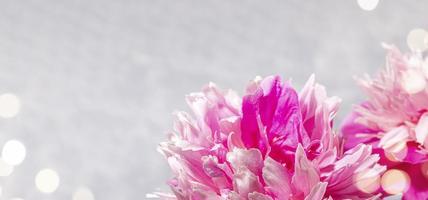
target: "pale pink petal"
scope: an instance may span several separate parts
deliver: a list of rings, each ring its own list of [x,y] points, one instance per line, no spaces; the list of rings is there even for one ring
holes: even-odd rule
[[[337,160],[337,151],[336,149],[332,149],[327,151],[321,154],[314,160],[316,163],[316,164],[321,171],[324,169],[322,168],[327,168],[333,165]],[[328,171],[332,169],[326,169]]]
[[[263,174],[263,178],[265,182],[267,189],[279,199],[287,199],[292,193],[290,185],[290,178],[286,168],[282,166],[282,165],[271,158],[267,157],[264,162]]]
[[[311,189],[320,182],[319,174],[318,173],[315,168],[305,155],[303,147],[299,144],[296,151],[295,164],[295,170],[294,175],[292,178],[292,183],[294,187],[296,190],[301,192],[306,196],[310,193]]]
[[[256,175],[260,175],[263,167],[263,159],[261,154],[259,150],[257,149],[240,149],[236,148],[232,150],[234,151],[228,153],[227,156],[227,161],[230,163],[234,170],[238,170],[242,167],[244,167],[248,169],[253,173]]]
[[[273,200],[273,198],[264,194],[257,192],[253,192],[254,193],[250,193],[248,196],[248,199],[251,200]]]
[[[229,191],[229,192],[226,193],[228,194],[223,195],[223,199],[232,200],[246,200],[246,198],[245,197],[241,197],[237,192],[233,191]]]
[[[422,115],[417,124],[414,130],[415,131],[416,139],[417,142],[422,145],[425,145],[428,138],[428,113],[424,113],[426,114]]]
[[[395,152],[396,152],[400,150],[406,146],[405,143],[406,143],[409,136],[408,128],[404,126],[399,126],[399,127],[389,130],[391,131],[386,132],[384,136],[380,139],[379,146],[380,147],[388,151]],[[404,145],[404,147],[400,146],[401,145]],[[397,145],[399,145],[398,148],[397,149]]]
[[[324,199],[324,195],[326,190],[327,184],[326,182],[320,182],[312,188],[310,193],[305,197],[305,200],[320,200]]]
[[[192,119],[190,115],[184,112],[175,112],[174,114],[175,118],[174,123],[174,130],[176,134],[177,132],[180,139],[188,141],[194,144],[202,147],[206,147],[213,143],[211,142],[213,141],[208,140],[207,135],[200,131],[196,121]]]
[[[243,166],[236,170],[233,179],[233,185],[234,191],[237,191],[241,197],[247,197],[249,193],[256,192],[263,192],[263,187],[260,181],[259,182],[259,177],[254,174],[247,168]]]
[[[234,116],[239,115],[240,111],[240,106],[241,100],[237,94],[233,91],[231,90],[227,90],[227,92],[224,92],[217,87],[214,83],[210,82],[209,84],[204,87],[203,86],[202,92],[203,90],[204,95],[210,102],[214,103],[217,108],[218,113],[220,118],[226,118],[230,116]]]
[[[230,188],[232,185],[232,176],[231,178],[232,173],[227,165],[222,164],[218,163],[218,161],[217,157],[211,156],[206,156],[202,157],[203,168],[205,172],[211,179],[216,186],[216,187],[220,189],[220,190]]]
[[[191,199],[212,200],[224,200],[215,192],[209,191],[196,188],[198,189],[194,189],[191,195]]]
[[[220,131],[225,134],[227,135],[233,132],[239,134],[240,134],[241,131],[240,130],[241,118],[237,116],[232,116],[234,117],[230,117],[219,120],[220,126]]]
[[[240,136],[241,135],[234,132],[231,132],[228,139],[227,145],[229,150],[236,148],[245,148],[245,145],[244,145]]]

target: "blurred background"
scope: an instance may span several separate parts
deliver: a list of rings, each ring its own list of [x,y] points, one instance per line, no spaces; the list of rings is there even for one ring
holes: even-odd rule
[[[0,199],[51,200],[55,199],[92,200],[119,200],[144,199],[146,193],[159,189],[166,190],[165,182],[170,176],[169,169],[163,158],[156,150],[157,144],[166,138],[165,134],[172,126],[172,111],[187,110],[183,95],[198,90],[211,80],[223,88],[232,88],[241,94],[246,83],[257,75],[279,74],[285,79],[291,79],[298,90],[310,75],[315,72],[318,81],[326,86],[330,95],[340,96],[343,100],[338,123],[351,108],[352,103],[362,99],[362,94],[354,84],[352,76],[376,72],[384,63],[385,52],[380,42],[393,43],[407,52],[406,38],[410,30],[417,28],[428,28],[428,1],[414,0],[382,1],[370,0],[325,0],[321,1],[247,0],[124,0],[120,1],[108,0],[32,1],[0,1],[0,146],[2,150],[0,165]]]

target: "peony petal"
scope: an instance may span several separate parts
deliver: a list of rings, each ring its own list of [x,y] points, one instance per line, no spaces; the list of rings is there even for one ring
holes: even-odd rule
[[[263,167],[263,159],[261,154],[259,150],[257,149],[240,149],[236,148],[231,152],[227,153],[227,160],[231,166],[232,166],[235,171],[241,168],[242,167],[244,167],[250,170],[253,174],[257,175],[261,175],[261,171]]]
[[[295,90],[288,86],[283,86],[282,90],[279,97],[277,97],[277,107],[273,116],[272,120],[272,124],[270,130],[268,130],[268,138],[274,141],[274,143],[279,143],[283,146],[297,147],[297,143],[301,143],[305,146],[309,145],[309,138],[302,130],[302,120],[301,116],[299,103],[297,94]],[[267,104],[266,107],[270,106],[270,104]],[[275,139],[279,139],[276,142]],[[276,87],[280,87],[279,85]]]
[[[270,146],[272,151],[269,155],[279,162],[287,162],[291,166],[294,159],[294,152],[299,142],[306,146],[310,145],[310,139],[303,130],[302,123],[301,114],[297,92],[289,86],[281,83],[279,76],[271,76],[262,80],[259,84],[257,90],[252,89],[252,93],[245,96],[243,102],[243,115],[241,127],[242,133],[242,139],[247,148],[259,148],[264,156]],[[265,133],[259,130],[266,130],[268,140],[270,145],[266,144],[261,135]]]
[[[242,133],[240,131],[241,118],[237,116],[232,116],[234,117],[230,117],[222,119],[219,121],[220,125],[220,131],[223,133],[228,135],[228,134],[233,132],[238,134]]]
[[[323,168],[327,168],[331,166],[336,162],[337,158],[337,151],[336,149],[332,149],[322,153],[316,158],[316,162],[319,169],[322,170]],[[329,170],[328,168],[327,170]]]
[[[224,92],[217,87],[214,83],[210,82],[208,85],[204,86],[202,90],[205,97],[212,103],[216,105],[219,115],[220,118],[226,118],[230,116],[234,116],[239,115],[240,105],[240,100],[241,100],[237,94],[233,91],[232,90],[228,90]]]
[[[254,193],[250,193],[248,196],[248,199],[251,200],[273,200],[272,197],[268,196],[258,192],[252,192]]]
[[[322,200],[324,196],[326,190],[327,184],[326,182],[321,182],[316,185],[316,186],[312,188],[311,192],[305,198],[305,200]]]
[[[245,148],[245,145],[244,145],[242,140],[239,134],[237,134],[233,132],[229,134],[229,139],[228,137],[227,145],[229,150],[236,148]]]
[[[296,190],[301,192],[306,196],[310,193],[311,189],[320,182],[320,179],[318,173],[315,168],[305,155],[303,147],[299,144],[297,148],[295,160],[295,170],[294,175],[292,178],[292,183],[294,187]]]
[[[386,132],[384,136],[380,139],[379,146],[380,147],[388,151],[395,152],[397,152],[401,150],[401,148],[397,149],[396,146],[402,144],[406,142],[409,136],[409,133],[407,127],[403,126],[399,126],[399,127],[389,130],[391,131]],[[403,148],[406,146],[405,145],[401,147]]]
[[[361,161],[366,159],[367,157],[371,155],[371,146],[363,145],[365,144],[361,144],[345,152],[344,156],[335,163],[335,168],[336,170],[353,164]]]
[[[222,195],[223,199],[232,200],[245,200],[246,198],[241,197],[237,192],[233,191],[227,191],[226,193]]]
[[[259,125],[258,103],[258,99],[261,94],[260,90],[253,94],[248,95],[243,98],[242,109],[243,116],[241,122],[241,136],[243,142],[247,148],[259,148],[263,155],[265,155],[267,151],[267,145],[262,138]]]
[[[278,200],[286,199],[292,194],[290,186],[290,178],[286,168],[282,166],[282,165],[271,158],[267,157],[264,162],[263,173],[263,178],[268,189],[270,191],[276,196]]]
[[[416,137],[416,141],[420,144],[423,145],[426,143],[428,135],[428,113],[424,113],[426,114],[422,115],[420,119],[414,130],[415,132]]]
[[[352,113],[347,116],[346,116],[341,126],[341,132],[342,136],[345,140],[345,149],[350,149],[362,143],[369,144],[373,142],[375,140],[377,140],[376,135],[377,131],[375,131],[363,125],[358,123],[357,120],[361,117],[358,113],[354,112],[350,112]]]
[[[229,177],[230,172],[227,166],[218,163],[218,159],[216,157],[210,156],[205,156],[201,158],[203,163],[203,168],[205,172],[212,180],[216,187],[221,190],[221,189],[230,188],[232,185],[232,179],[233,178]]]
[[[213,200],[222,200],[222,199],[216,192],[208,191],[202,189],[196,188],[198,189],[194,189],[191,195],[191,197],[190,199]]]
[[[248,197],[248,194],[254,192],[263,192],[263,187],[259,180],[260,179],[247,168],[243,166],[236,170],[233,179],[233,185],[234,191],[238,192],[240,196],[245,198]]]
[[[197,122],[193,119],[192,119],[190,115],[184,112],[175,112],[174,115],[175,118],[174,123],[174,133],[177,134],[180,139],[185,140],[194,144],[202,147],[206,147],[212,144],[212,142],[206,139],[208,135],[207,135],[200,131],[198,127]]]

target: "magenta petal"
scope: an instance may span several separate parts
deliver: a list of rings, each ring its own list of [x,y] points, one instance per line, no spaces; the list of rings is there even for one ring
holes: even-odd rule
[[[272,76],[264,78],[260,84],[260,88],[262,92],[263,96],[261,96],[258,100],[259,112],[263,125],[270,128],[275,121],[273,119],[275,116],[275,112],[278,105],[279,98],[281,94],[282,90],[281,81],[279,77],[277,76]]]
[[[259,91],[252,95],[248,95],[243,98],[242,109],[243,116],[241,122],[241,136],[243,142],[247,148],[259,148],[263,155],[267,153],[267,144],[265,144],[260,132],[259,122],[258,103],[258,99],[261,91]]]
[[[309,143],[309,138],[302,133],[301,114],[297,92],[289,86],[281,83],[280,78],[276,76],[277,77],[268,77],[261,82],[261,86],[264,96],[259,99],[259,111],[263,125],[267,127],[268,137],[270,141],[274,139],[279,139],[280,145],[290,146],[296,148],[299,142],[307,146]]]
[[[413,164],[424,162],[428,161],[428,156],[424,153],[422,153],[416,144],[409,144],[408,142],[407,149],[407,153],[406,157],[401,161],[403,162],[407,162]]]
[[[345,141],[344,146],[345,144],[345,149],[350,149],[358,145],[363,143],[368,144],[373,142],[378,139],[374,138],[375,137],[376,131],[370,129],[363,125],[356,122],[356,120],[360,117],[358,113],[353,112],[347,116],[343,122],[341,128],[341,133]],[[362,135],[364,134],[372,135],[374,136],[372,137],[367,137]]]
[[[242,111],[243,115],[241,127],[242,139],[247,148],[251,148],[258,147],[264,154],[268,148],[259,134],[264,134],[259,130],[266,130],[269,143],[272,148],[270,156],[279,161],[286,162],[292,166],[292,161],[294,157],[294,152],[298,143],[308,146],[310,142],[306,132],[302,131],[302,121],[301,114],[297,92],[288,85],[282,85],[279,77],[275,76],[270,76],[261,81],[259,87],[252,93],[245,96],[243,100],[243,107]]]
[[[393,167],[395,169],[399,169],[404,171],[408,173],[410,177],[410,186],[408,190],[404,193],[403,198],[405,200],[426,199],[428,199],[428,178],[426,175],[422,174],[422,170],[421,169],[422,165],[420,164],[410,164],[404,163],[397,166]]]
[[[278,105],[276,109],[271,128],[269,131],[269,139],[279,139],[278,141],[279,145],[289,147],[296,147],[299,142],[305,146],[309,145],[309,138],[302,130],[302,126],[301,122],[302,120],[300,111],[298,98],[297,94],[295,90],[289,87],[284,87],[278,100]]]

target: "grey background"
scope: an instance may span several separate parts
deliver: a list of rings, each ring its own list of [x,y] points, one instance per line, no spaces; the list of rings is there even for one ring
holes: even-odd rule
[[[355,0],[292,1],[278,0],[249,1],[241,0],[119,0],[35,1],[0,1],[0,93],[13,92],[22,100],[22,108],[17,117],[10,119],[0,119],[0,146],[10,139],[16,138],[24,142],[28,152],[26,160],[10,177],[0,178],[0,185],[3,189],[3,199],[14,196],[30,199],[71,199],[72,192],[80,185],[85,185],[92,189],[97,200],[119,200],[144,199],[145,193],[165,187],[164,183],[170,175],[165,161],[156,151],[157,144],[165,138],[165,132],[170,129],[172,122],[171,112],[178,109],[187,110],[183,97],[189,92],[198,91],[203,84],[212,81],[225,88],[232,88],[242,93],[245,84],[256,75],[280,74],[287,79],[292,77],[296,87],[300,88],[311,73],[315,73],[319,82],[327,86],[329,94],[343,97],[343,103],[339,118],[349,111],[352,103],[363,98],[354,84],[351,76],[374,72],[383,64],[385,51],[380,46],[381,42],[395,43],[406,51],[405,37],[412,28],[428,28],[428,1],[422,0],[381,1],[377,9],[369,12],[360,9]],[[39,193],[34,187],[34,177],[38,170],[46,167],[57,170],[61,178],[61,185],[55,193],[48,195]]]

